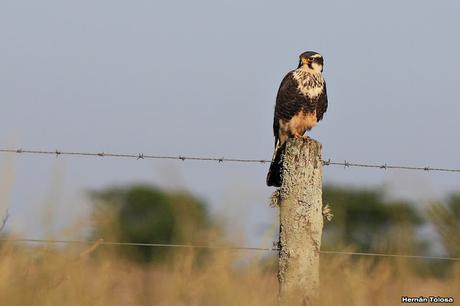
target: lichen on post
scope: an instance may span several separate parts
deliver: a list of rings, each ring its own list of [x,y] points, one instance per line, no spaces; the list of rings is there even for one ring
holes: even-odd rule
[[[282,185],[279,191],[280,226],[279,257],[279,272],[278,272],[280,300],[280,305],[314,305],[319,293],[319,255],[323,225],[322,202],[322,171],[321,144],[315,140],[308,138],[304,139],[288,139],[282,159]]]

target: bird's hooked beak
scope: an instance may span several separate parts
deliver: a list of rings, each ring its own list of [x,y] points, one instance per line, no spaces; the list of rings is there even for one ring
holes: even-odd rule
[[[303,67],[301,66],[307,67],[312,70],[318,70],[319,67],[321,73],[323,70],[323,63],[322,56],[318,54],[314,54],[313,56],[307,57],[301,57],[300,59],[299,66],[298,68]]]
[[[301,66],[308,65],[306,66],[310,67],[312,62],[313,62],[311,58],[309,58],[301,57],[299,63],[298,68],[303,67]]]
[[[312,59],[310,58],[302,58],[301,61],[303,65],[307,65],[312,63]]]

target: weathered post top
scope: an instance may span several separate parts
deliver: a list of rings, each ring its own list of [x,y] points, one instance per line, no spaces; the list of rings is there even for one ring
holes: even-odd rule
[[[322,206],[322,173],[321,144],[310,138],[304,139],[288,139],[282,159],[282,185],[279,191],[280,223],[280,234],[279,271],[278,276],[280,288],[280,305],[313,305],[319,293],[319,255],[323,223]]]

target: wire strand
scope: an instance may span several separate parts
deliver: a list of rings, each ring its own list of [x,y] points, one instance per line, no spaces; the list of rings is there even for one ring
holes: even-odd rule
[[[185,156],[181,155],[175,156],[146,154],[142,153],[134,154],[127,154],[103,152],[78,152],[54,150],[25,150],[20,148],[18,149],[0,149],[0,153],[23,154],[53,155],[57,157],[62,156],[98,157],[130,158],[138,160],[143,159],[156,159],[179,160],[184,161],[188,160],[195,161],[212,161],[220,163],[227,162],[250,163],[258,163],[263,164],[272,162],[271,160],[263,159],[249,159],[217,157],[207,157]],[[370,168],[386,170],[388,169],[411,170],[422,171],[449,172],[460,173],[460,169],[452,168],[445,168],[425,166],[415,166],[383,164],[372,163],[350,162],[346,160],[342,162],[334,161],[329,159],[321,161],[324,166],[342,166],[345,168],[355,167],[356,168]]]
[[[62,240],[40,239],[0,239],[0,241],[15,243],[30,243],[53,244],[93,244],[98,243],[99,245],[112,246],[131,246],[154,247],[179,248],[198,249],[230,250],[245,251],[254,251],[279,252],[278,248],[269,247],[265,248],[259,247],[231,246],[203,245],[181,244],[148,243],[119,242],[99,240]],[[433,260],[456,261],[460,261],[460,258],[455,257],[435,256],[414,255],[398,254],[373,253],[367,252],[332,251],[330,250],[321,250],[320,254],[357,256],[382,257],[402,258],[411,259]]]

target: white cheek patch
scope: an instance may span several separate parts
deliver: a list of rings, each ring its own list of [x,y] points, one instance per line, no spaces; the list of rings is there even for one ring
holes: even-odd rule
[[[312,68],[312,70],[316,73],[321,73],[322,71],[323,66],[319,64],[314,62],[315,63],[312,63],[313,70]]]

